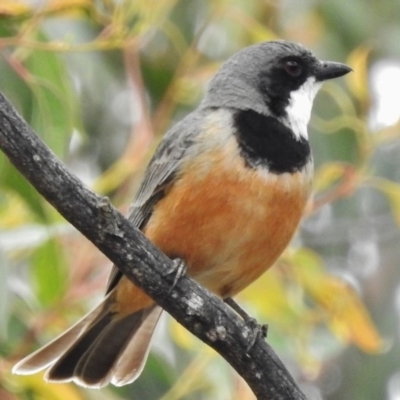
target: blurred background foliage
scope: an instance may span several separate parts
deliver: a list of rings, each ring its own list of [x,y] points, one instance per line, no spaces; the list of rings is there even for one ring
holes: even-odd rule
[[[260,41],[282,38],[303,43],[321,58],[347,62],[355,69],[346,79],[326,84],[316,99],[310,130],[316,165],[315,194],[299,233],[277,265],[238,297],[240,301],[258,320],[269,324],[268,339],[311,400],[328,399],[400,399],[400,268],[400,162],[400,24],[400,3],[396,0],[275,1],[259,0],[2,0],[0,4],[0,88],[48,145],[88,186],[109,197],[122,210],[126,212],[147,161],[165,131],[197,105],[209,80],[222,61],[241,48]],[[255,399],[245,384],[221,358],[169,318],[162,320],[149,361],[141,378],[131,386],[90,391],[69,384],[57,385],[44,383],[40,374],[28,377],[12,376],[9,369],[18,359],[55,336],[95,305],[103,292],[110,263],[52,209],[12,167],[4,157],[0,156],[0,399],[58,399],[69,400],[100,399],[194,399]]]

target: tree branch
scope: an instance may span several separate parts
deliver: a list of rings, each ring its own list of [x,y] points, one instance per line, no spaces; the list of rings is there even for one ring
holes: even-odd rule
[[[130,279],[148,294],[162,307],[191,332],[222,355],[246,381],[259,399],[288,400],[302,400],[306,399],[284,366],[267,343],[260,337],[247,354],[246,327],[241,319],[216,296],[185,275],[169,294],[174,278],[173,274],[168,274],[173,265],[171,260],[146,239],[140,231],[136,229],[104,198],[97,196],[89,190],[74,176],[69,173],[65,167],[43,143],[17,113],[0,92],[0,147],[14,165],[47,201],[51,203],[64,217],[92,242]]]

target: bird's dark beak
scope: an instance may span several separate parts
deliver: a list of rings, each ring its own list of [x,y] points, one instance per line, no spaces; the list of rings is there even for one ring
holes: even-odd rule
[[[320,67],[318,71],[316,72],[315,76],[317,81],[323,81],[340,77],[352,71],[352,68],[343,63],[333,62],[328,61],[326,62],[322,62]]]

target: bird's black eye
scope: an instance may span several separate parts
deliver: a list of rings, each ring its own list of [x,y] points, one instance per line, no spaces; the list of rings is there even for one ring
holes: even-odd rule
[[[301,75],[303,71],[302,65],[297,61],[293,60],[288,60],[284,62],[284,68],[287,74],[293,77],[297,77]]]

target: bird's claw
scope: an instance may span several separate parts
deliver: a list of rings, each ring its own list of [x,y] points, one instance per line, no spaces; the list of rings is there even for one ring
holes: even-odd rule
[[[246,354],[252,349],[256,342],[259,338],[264,339],[267,337],[268,328],[268,324],[259,324],[255,318],[250,317],[244,320],[244,325],[243,329],[244,333],[243,335],[248,339],[248,344],[246,348]]]
[[[179,281],[185,274],[187,270],[187,266],[183,260],[179,258],[172,259],[173,265],[166,273],[166,275],[169,275],[174,274],[174,280],[168,292],[168,295],[170,295],[175,287]]]
[[[244,322],[244,335],[249,341],[246,351],[248,353],[254,345],[259,337],[263,339],[267,338],[268,324],[259,324],[256,319],[252,317],[243,309],[230,297],[224,299],[225,304],[226,303],[243,318]]]

